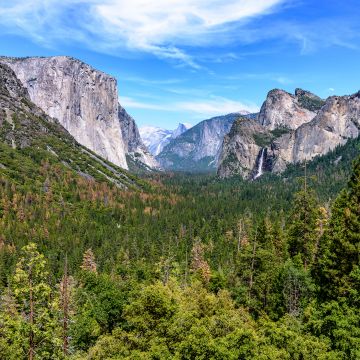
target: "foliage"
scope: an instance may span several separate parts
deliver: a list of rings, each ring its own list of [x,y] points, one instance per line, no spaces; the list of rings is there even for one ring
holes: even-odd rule
[[[306,188],[300,180],[305,172],[301,164],[289,167],[282,176],[265,175],[257,181],[247,182],[236,178],[221,182],[213,175],[154,174],[142,180],[133,179],[134,186],[125,190],[102,176],[90,178],[83,174],[92,166],[104,169],[102,164],[89,162],[91,157],[78,158],[73,147],[61,149],[55,138],[51,146],[61,159],[45,149],[49,140],[39,138],[37,144],[16,150],[1,142],[0,198],[0,352],[7,359],[28,359],[32,347],[34,359],[295,359],[357,359],[359,355],[359,246],[360,160],[356,162],[349,184],[345,186],[352,159],[359,153],[357,139],[307,164]],[[63,155],[73,159],[79,168],[63,165]],[[129,185],[132,179],[126,176],[125,180]]]

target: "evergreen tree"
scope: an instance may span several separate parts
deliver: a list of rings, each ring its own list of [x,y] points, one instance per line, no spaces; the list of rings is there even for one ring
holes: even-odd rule
[[[23,359],[27,357],[23,349],[24,336],[21,331],[22,327],[22,321],[21,314],[19,313],[17,304],[10,288],[6,288],[3,293],[0,300],[0,354],[4,359],[13,360]]]
[[[321,287],[321,296],[326,299],[335,299],[339,297],[346,297],[353,305],[360,306],[359,298],[360,294],[360,278],[359,274],[360,254],[360,158],[355,162],[353,173],[348,185],[348,189],[342,191],[333,206],[332,213],[328,228],[323,237],[320,247],[320,258],[315,272],[318,282]]]
[[[27,355],[29,360],[38,359],[55,359],[61,357],[60,353],[61,341],[57,335],[59,333],[56,310],[56,299],[53,298],[51,288],[47,282],[48,274],[46,267],[46,262],[44,256],[38,252],[36,244],[31,243],[22,248],[22,255],[17,263],[14,278],[13,276],[12,286],[17,309],[21,317],[21,325],[18,333],[13,336],[22,338],[22,352]]]
[[[301,255],[304,267],[306,268],[311,265],[313,260],[319,235],[316,230],[318,225],[319,212],[319,208],[314,191],[310,189],[304,189],[295,194],[292,211],[290,215],[290,222],[288,230],[288,240],[289,252],[292,258],[293,257],[299,254]]]

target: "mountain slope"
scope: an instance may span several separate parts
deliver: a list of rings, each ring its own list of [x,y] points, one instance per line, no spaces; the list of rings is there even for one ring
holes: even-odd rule
[[[239,113],[234,113],[223,116],[215,117],[201,122],[188,130],[175,139],[171,140],[170,142],[156,158],[163,168],[171,170],[182,171],[211,171],[216,169],[216,163],[220,147],[224,137],[230,130],[233,123],[240,115]]]
[[[136,143],[146,152],[145,146],[137,139],[124,138],[123,134],[130,136],[136,135],[137,130],[129,133],[121,127],[127,123],[122,117],[122,109],[118,102],[117,82],[115,78],[95,69],[79,60],[65,56],[49,57],[12,58],[2,57],[0,61],[11,67],[29,93],[30,99],[48,115],[57,118],[76,140],[102,157],[123,168],[128,169],[126,157],[128,152],[127,145],[130,142]],[[154,161],[151,157],[144,154],[142,160],[146,162],[146,166],[152,166]],[[131,128],[136,128],[135,122]]]
[[[9,67],[0,63],[0,119],[1,173],[10,177],[15,176],[16,181],[28,182],[35,176],[44,162],[50,163],[59,167],[60,172],[72,171],[74,175],[82,177],[90,181],[98,180],[112,183],[121,188],[138,188],[142,186],[140,181],[117,166],[103,159],[77,142],[64,128],[57,120],[46,115],[44,111],[31,102],[28,92]]]
[[[261,128],[252,127],[251,132],[247,131],[244,137],[244,129],[249,126],[243,121],[236,123],[229,135],[225,138],[221,152],[218,173],[220,177],[227,177],[235,175],[240,175],[246,178],[252,178],[258,169],[261,173],[268,171],[279,173],[284,171],[288,165],[311,159],[318,155],[324,155],[337,146],[345,144],[349,139],[357,138],[360,133],[360,94],[339,97],[335,96],[329,98],[325,101],[307,91],[297,89],[294,96],[279,90],[274,90],[269,93],[257,120]],[[261,161],[262,169],[258,168]]]

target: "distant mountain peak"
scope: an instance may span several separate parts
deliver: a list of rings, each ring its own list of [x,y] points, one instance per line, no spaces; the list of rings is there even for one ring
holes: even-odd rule
[[[191,125],[184,123],[179,123],[176,129],[170,130],[162,128],[155,126],[147,125],[143,126],[139,129],[140,133],[145,145],[148,147],[150,152],[155,156],[161,153],[165,146],[169,143],[171,139],[175,139],[183,133],[186,132]]]
[[[206,171],[215,170],[217,163],[219,150],[224,137],[230,130],[232,123],[241,116],[250,116],[248,115],[242,115],[238,112],[219,116],[204,120],[184,132],[179,136],[172,139],[156,157],[162,167],[169,170],[188,171]]]

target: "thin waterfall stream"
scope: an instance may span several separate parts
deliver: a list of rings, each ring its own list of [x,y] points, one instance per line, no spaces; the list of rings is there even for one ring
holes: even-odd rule
[[[260,177],[263,173],[263,166],[264,158],[265,148],[262,148],[261,151],[258,167],[256,175],[254,176],[254,180]]]

